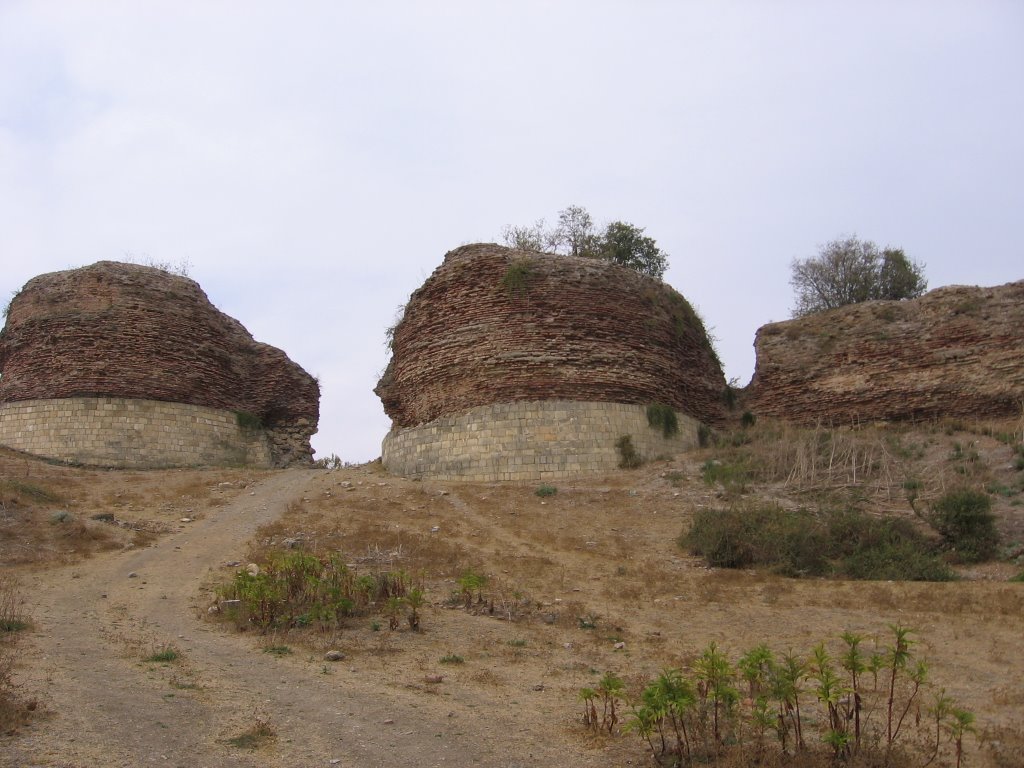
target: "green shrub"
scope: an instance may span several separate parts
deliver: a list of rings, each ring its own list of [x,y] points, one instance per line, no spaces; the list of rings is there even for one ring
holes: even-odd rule
[[[257,415],[243,411],[235,411],[236,422],[240,429],[251,431],[261,430],[264,426],[262,419]]]
[[[713,433],[711,429],[708,425],[702,423],[698,425],[698,445],[702,448],[708,447],[712,441]]]
[[[641,466],[642,460],[640,456],[636,451],[630,435],[623,435],[616,441],[615,446],[620,458],[619,467],[623,469],[632,469]]]
[[[646,413],[648,423],[651,428],[660,429],[663,435],[666,439],[670,438],[678,433],[679,429],[677,416],[675,410],[670,406],[664,404],[656,403],[647,406]]]
[[[946,494],[934,503],[928,521],[942,537],[946,548],[952,552],[958,561],[966,563],[979,562],[990,559],[995,555],[1000,540],[995,527],[995,519],[991,512],[991,499],[987,494],[969,489],[959,489]]]
[[[732,568],[763,567],[787,576],[834,576],[864,580],[892,579],[927,581],[945,581],[953,578],[952,572],[935,554],[933,545],[907,521],[898,518],[878,519],[853,510],[831,511],[817,515],[806,510],[787,511],[775,505],[746,503],[734,505],[724,511],[704,510],[698,512],[689,531],[679,539],[680,545],[705,558],[710,566]]]
[[[535,495],[539,497],[549,497],[557,494],[557,488],[553,486],[544,484],[538,487],[535,491]]]
[[[756,422],[756,415],[749,411],[745,411],[741,416],[741,427],[744,429],[754,426]]]
[[[721,484],[726,490],[741,493],[745,493],[748,474],[746,467],[740,463],[728,463],[715,459],[708,459],[702,466],[702,479],[707,485]]]
[[[529,260],[525,259],[521,259],[512,262],[507,269],[500,282],[510,296],[525,293],[527,288],[531,272],[531,265]]]

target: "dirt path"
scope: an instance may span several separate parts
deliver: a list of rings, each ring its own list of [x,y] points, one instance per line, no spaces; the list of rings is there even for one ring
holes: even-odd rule
[[[481,723],[472,721],[472,702],[447,701],[448,712],[422,702],[423,697],[378,685],[369,671],[300,654],[280,659],[261,652],[251,637],[230,634],[200,619],[205,607],[197,604],[204,579],[225,562],[241,559],[255,528],[280,516],[290,502],[301,498],[316,473],[294,470],[272,475],[212,514],[160,539],[155,546],[99,556],[72,566],[34,574],[24,580],[37,630],[27,645],[29,667],[20,679],[26,690],[37,693],[42,709],[49,712],[8,743],[0,759],[1,766],[215,766],[427,766],[460,765],[513,766],[560,764],[567,756],[555,745],[535,742],[527,725],[492,717]],[[226,743],[251,727],[259,717],[268,721],[278,736],[273,743],[252,752]],[[141,660],[163,645],[174,645],[182,659],[166,666]]]

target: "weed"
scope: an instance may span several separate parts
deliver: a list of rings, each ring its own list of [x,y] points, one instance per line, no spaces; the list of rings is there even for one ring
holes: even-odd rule
[[[240,627],[252,625],[265,632],[273,628],[316,627],[323,629],[336,629],[345,618],[370,611],[374,607],[386,604],[389,598],[403,598],[412,586],[409,576],[401,571],[378,571],[358,574],[346,564],[340,552],[324,558],[298,551],[273,554],[262,570],[254,575],[246,571],[238,571],[233,580],[219,588],[218,593],[225,601],[237,601],[226,613]]]
[[[675,410],[670,406],[659,403],[647,405],[646,413],[648,424],[651,428],[661,430],[664,438],[668,439],[679,433],[678,419]]]
[[[535,491],[535,495],[539,497],[548,497],[553,496],[557,494],[557,488],[553,486],[549,485],[542,485],[537,487]]]
[[[642,459],[635,449],[630,435],[622,435],[616,441],[615,446],[620,458],[618,466],[623,469],[631,469],[638,468],[642,463]]]
[[[531,273],[531,262],[527,259],[517,259],[510,264],[502,278],[501,284],[510,297],[526,293]]]
[[[698,435],[698,447],[705,448],[711,444],[713,436],[712,429],[707,425],[702,423],[698,425],[697,437]]]
[[[248,729],[236,736],[225,740],[224,743],[239,749],[255,750],[274,741],[277,735],[267,719],[258,715],[254,715],[254,722]]]
[[[963,756],[963,735],[973,732],[975,718],[941,691],[923,718],[920,702],[927,680],[928,664],[913,657],[911,630],[898,625],[890,627],[893,645],[866,651],[863,637],[844,631],[842,653],[834,659],[824,643],[817,644],[806,657],[790,653],[777,657],[766,644],[758,645],[734,661],[713,642],[685,669],[666,669],[644,686],[639,696],[632,700],[623,730],[642,737],[658,765],[848,765],[883,766],[909,762],[899,743],[908,743],[907,749],[932,753],[923,765],[931,764],[941,750],[945,733],[958,766]],[[583,703],[583,723],[591,729],[613,731],[617,719],[615,705],[626,698],[621,679],[609,674],[595,687],[581,688],[577,699]],[[810,734],[815,730],[830,752],[827,756],[815,747]],[[881,723],[871,723],[871,715],[881,711]],[[769,743],[774,735],[777,744],[774,756]],[[603,711],[599,716],[597,702],[603,702]],[[916,727],[916,737],[905,735]]]
[[[515,638],[508,641],[507,644],[512,647],[518,648],[522,648],[527,646],[527,640],[520,638]]]
[[[583,616],[578,617],[578,625],[580,629],[589,630],[596,630],[599,617],[595,614],[588,614]]]
[[[756,423],[758,417],[750,411],[744,411],[741,416],[740,423],[742,429],[747,429],[754,426]]]
[[[155,649],[151,653],[142,660],[148,663],[170,663],[180,659],[180,652],[174,647],[170,645],[165,645],[159,648]]]
[[[287,656],[293,653],[292,649],[286,645],[272,645],[263,648],[263,652],[279,657]]]
[[[260,416],[244,411],[235,411],[236,421],[239,428],[245,431],[259,431],[265,427],[263,420]]]
[[[448,653],[440,658],[439,662],[443,664],[460,665],[465,663],[465,659],[460,655],[452,653]]]
[[[720,484],[728,492],[741,494],[746,492],[749,475],[748,471],[742,463],[725,463],[716,459],[709,459],[702,465],[702,480],[709,485]]]
[[[482,588],[486,585],[488,580],[486,576],[470,570],[467,570],[459,577],[458,582],[460,589],[460,596],[466,608],[468,608],[472,605],[473,597],[473,593],[477,592],[477,600],[479,604],[483,602]]]

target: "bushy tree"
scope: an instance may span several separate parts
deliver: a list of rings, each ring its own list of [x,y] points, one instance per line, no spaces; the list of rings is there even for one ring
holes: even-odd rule
[[[606,225],[603,231],[596,230],[591,215],[582,206],[569,206],[558,213],[558,226],[547,228],[543,218],[531,226],[506,226],[502,232],[503,243],[513,248],[603,259],[632,268],[643,274],[661,279],[667,268],[667,255],[657,247],[656,241],[644,234],[644,229],[624,221],[614,221]]]
[[[919,297],[928,288],[922,265],[909,259],[902,249],[879,249],[875,243],[852,236],[830,242],[821,248],[817,256],[792,261],[790,282],[796,293],[796,306],[793,311],[794,316],[803,316],[816,312],[865,301],[881,299],[896,300]]]

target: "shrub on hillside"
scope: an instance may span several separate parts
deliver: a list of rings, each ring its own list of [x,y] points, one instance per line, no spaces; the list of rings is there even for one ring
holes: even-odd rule
[[[830,576],[866,580],[888,579],[928,581],[945,581],[953,578],[952,572],[936,555],[934,545],[908,521],[896,518],[875,518],[854,510],[828,511],[818,514],[806,510],[788,511],[774,504],[735,504],[726,510],[703,510],[698,512],[689,531],[679,538],[680,545],[705,558],[709,565],[727,568],[763,567],[787,576]]]
[[[991,559],[996,553],[999,537],[995,527],[995,519],[991,511],[991,499],[987,494],[969,489],[959,489],[946,494],[933,504],[927,520],[942,537],[945,545],[960,563],[973,563]]]

